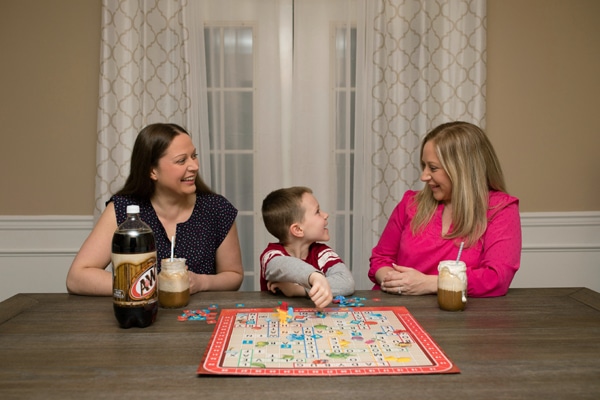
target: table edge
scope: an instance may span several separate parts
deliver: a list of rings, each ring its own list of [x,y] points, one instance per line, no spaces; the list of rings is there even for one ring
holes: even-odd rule
[[[596,310],[600,311],[600,293],[584,287],[585,288],[580,288],[576,291],[569,296],[581,303],[593,308]]]
[[[5,300],[0,303],[0,324],[3,324],[28,309],[40,303],[33,297],[26,294],[19,293]]]

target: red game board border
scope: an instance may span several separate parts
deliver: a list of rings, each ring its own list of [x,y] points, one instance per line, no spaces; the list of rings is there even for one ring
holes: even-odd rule
[[[394,367],[352,367],[318,368],[313,367],[301,368],[272,368],[224,367],[220,365],[232,333],[237,314],[242,313],[255,313],[276,312],[271,308],[254,308],[222,309],[218,320],[204,355],[197,370],[199,375],[288,376],[332,376],[355,375],[439,374],[452,373],[460,373],[459,369],[445,354],[405,307],[399,306],[391,307],[353,307],[352,311],[392,311],[410,333],[418,345],[434,365],[428,366]],[[294,312],[315,312],[314,308],[299,308]],[[338,312],[340,308],[324,310]]]

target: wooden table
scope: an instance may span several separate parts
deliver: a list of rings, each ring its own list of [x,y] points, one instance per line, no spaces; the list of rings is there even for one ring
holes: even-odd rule
[[[19,294],[0,303],[0,398],[102,398],[125,399],[133,398],[296,399],[366,399],[371,397],[402,399],[493,399],[506,398],[517,399],[600,398],[600,294],[585,288],[553,288],[549,289],[511,289],[506,297],[489,299],[470,299],[465,312],[446,312],[439,310],[434,296],[393,296],[381,292],[359,291],[354,295],[367,298],[365,306],[404,305],[461,370],[461,374],[427,375],[305,377],[257,377],[197,376],[196,371],[214,326],[200,321],[181,322],[176,319],[182,310],[159,310],[158,320],[148,328],[119,329],[113,314],[111,298],[77,296],[65,294]],[[241,302],[247,307],[274,308],[282,298],[259,292],[223,292],[194,294],[188,308],[206,308],[215,302],[221,308],[234,308]],[[285,299],[293,307],[312,307],[309,299]]]

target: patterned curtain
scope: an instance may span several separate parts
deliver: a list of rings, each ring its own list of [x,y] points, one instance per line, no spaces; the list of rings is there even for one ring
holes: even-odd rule
[[[486,38],[486,0],[361,0],[358,14],[364,17],[358,21],[357,68],[357,124],[354,203],[354,231],[363,233],[356,235],[353,250],[354,269],[363,268],[354,275],[359,277],[359,288],[371,287],[365,275],[371,250],[376,243],[392,211],[406,190],[421,188],[419,150],[420,139],[431,129],[444,121],[463,120],[485,126]]]
[[[168,122],[180,124],[189,130],[199,149],[200,130],[197,105],[192,109],[191,93],[198,90],[191,87],[195,73],[202,78],[203,72],[191,71],[187,56],[191,38],[185,25],[185,10],[187,1],[159,0],[103,0],[100,87],[98,126],[96,189],[95,198],[95,216],[99,215],[105,208],[105,203],[112,194],[121,188],[129,172],[129,159],[136,135],[146,124],[157,122]]]

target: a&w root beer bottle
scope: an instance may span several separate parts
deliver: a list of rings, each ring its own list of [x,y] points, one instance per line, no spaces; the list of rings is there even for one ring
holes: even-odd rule
[[[121,328],[139,327],[143,328],[149,326],[155,321],[158,310],[157,269],[157,256],[155,239],[151,228],[139,218],[139,206],[130,204],[127,208],[127,218],[118,228],[113,235],[112,246],[113,286],[113,302],[115,315]]]

